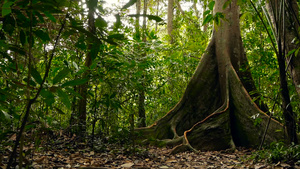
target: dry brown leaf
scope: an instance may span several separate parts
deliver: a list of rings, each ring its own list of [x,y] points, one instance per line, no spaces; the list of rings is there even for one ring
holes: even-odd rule
[[[128,168],[132,167],[134,164],[135,163],[130,162],[128,163],[124,163],[126,164],[121,165],[121,167]]]
[[[41,158],[37,158],[34,162],[39,163],[37,164],[41,164],[44,160],[45,158],[46,160],[46,156],[42,156]]]
[[[178,162],[178,161],[174,159],[170,159],[165,162],[167,163],[174,163]]]

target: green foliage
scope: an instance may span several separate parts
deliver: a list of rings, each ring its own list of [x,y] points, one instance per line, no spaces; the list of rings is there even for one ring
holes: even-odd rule
[[[152,15],[137,14],[132,14],[127,16],[134,17],[141,17],[145,16],[146,17],[150,20],[155,20],[157,22],[161,22],[164,20],[158,16]]]
[[[128,128],[117,128],[113,130],[112,134],[108,139],[109,142],[112,143],[117,143],[122,145],[129,144],[131,140],[130,137],[130,130],[129,132]]]
[[[66,25],[55,51],[50,70],[39,96],[33,106],[30,116],[30,122],[39,121],[38,125],[30,124],[27,128],[46,131],[57,129],[69,129],[77,125],[79,100],[83,98],[80,94],[80,85],[87,85],[87,128],[88,134],[92,134],[93,124],[95,124],[95,133],[103,137],[108,137],[111,142],[120,143],[130,143],[130,116],[135,115],[134,124],[138,124],[138,99],[139,91],[145,90],[146,124],[150,125],[163,116],[180,100],[185,89],[208,44],[212,31],[212,22],[218,26],[225,17],[222,13],[213,13],[215,1],[203,2],[203,17],[197,16],[197,10],[191,8],[182,15],[177,9],[174,17],[173,44],[168,44],[168,36],[165,32],[164,18],[166,14],[161,5],[157,8],[155,2],[149,2],[149,10],[147,16],[147,29],[139,32],[145,33],[147,42],[141,41],[141,35],[135,34],[135,18],[145,15],[128,14],[129,8],[135,4],[136,0],[130,0],[125,6],[105,8],[102,1],[96,5],[95,34],[90,32],[87,27],[88,21],[86,15],[87,9],[83,9],[82,1],[64,1],[40,0],[32,1],[32,7],[27,0],[14,1],[5,0],[1,8],[3,20],[0,24],[0,140],[0,151],[4,140],[16,132],[29,98],[33,98],[43,81],[48,63],[54,47],[55,39],[59,32],[59,28],[68,9]],[[268,37],[256,14],[248,4],[243,0],[241,22],[242,38],[255,83],[264,100],[271,108],[276,102],[274,118],[281,119],[279,100],[274,100],[279,88],[277,62]],[[282,148],[274,146],[272,161],[278,160],[285,155],[291,159],[297,157],[295,152],[300,149],[298,146],[290,147],[282,154]],[[299,100],[296,95],[291,98],[295,111],[299,114]],[[116,22],[112,23],[106,16],[119,10],[115,16]],[[89,52],[93,63],[88,67],[84,62]],[[29,65],[29,45],[32,45],[31,54],[31,65]],[[228,7],[232,0],[224,2],[223,8]],[[258,116],[255,121],[255,125],[259,124],[261,120]],[[291,93],[296,93],[294,88],[290,85]],[[41,141],[37,136],[36,141],[37,146]],[[294,49],[290,54],[299,51]],[[161,141],[158,145],[165,145]]]
[[[286,146],[284,143],[280,142],[274,143],[276,142],[272,143],[271,143],[270,147],[267,148],[263,150],[257,151],[252,155],[251,159],[253,159],[257,161],[260,161],[265,160],[270,163],[276,163],[281,162],[286,163],[293,164],[297,163],[298,165],[300,162],[300,146],[298,145],[294,145]]]
[[[14,2],[10,2],[9,0],[5,0],[3,5],[2,8],[2,15],[3,17],[11,13],[11,4],[12,6]]]

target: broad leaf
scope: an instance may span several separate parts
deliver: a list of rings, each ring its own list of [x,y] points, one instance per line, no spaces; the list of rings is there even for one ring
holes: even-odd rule
[[[114,35],[109,35],[108,38],[109,39],[124,40],[125,38],[124,34],[112,34]]]
[[[208,5],[209,9],[212,10],[213,10],[215,3],[215,1],[211,1]]]
[[[74,79],[76,80],[72,80],[67,82],[62,85],[62,87],[71,86],[75,86],[84,84],[88,82],[88,79]]]
[[[205,16],[211,12],[211,10],[208,10],[204,12],[203,15]]]
[[[56,20],[54,16],[50,13],[47,11],[44,12],[44,13],[51,21],[56,22]]]
[[[126,9],[133,5],[138,1],[136,0],[131,0],[123,6],[122,9]]]
[[[20,35],[20,41],[23,46],[24,46],[24,45],[26,42],[26,36],[24,31],[22,30],[21,29],[20,33],[19,37]]]
[[[43,41],[46,42],[46,41],[50,41],[50,39],[49,35],[45,32],[41,30],[36,30],[38,31],[34,31],[34,32],[36,35],[37,36]]]
[[[154,15],[150,15],[138,14],[132,14],[127,16],[132,17],[138,17],[145,16],[150,20],[155,20],[156,22],[160,22],[164,20],[158,16]]]
[[[107,23],[101,16],[99,17],[95,20],[95,26],[99,28],[103,28],[107,27]]]
[[[49,90],[42,89],[40,95],[41,93],[41,95],[44,99],[45,103],[49,106],[51,106],[55,101],[54,97],[55,99],[55,97],[52,92],[48,91]]]
[[[289,56],[295,52],[296,50],[297,49],[292,49],[294,50],[289,51],[287,55],[288,56]]]
[[[31,74],[35,81],[39,84],[43,83],[42,82],[42,79],[40,74],[35,68],[31,68]]]
[[[14,3],[12,2],[7,1],[9,0],[5,0],[3,5],[2,8],[2,17],[3,17],[11,13],[11,7],[10,6]]]
[[[11,117],[7,112],[3,111],[0,110],[0,112],[2,115],[3,117],[4,115],[5,120],[3,121],[11,121]],[[1,119],[3,119],[2,117]],[[1,117],[1,116],[0,115],[0,117]]]
[[[114,25],[114,29],[117,30],[121,25],[121,19],[119,14],[117,14],[115,15],[116,21]]]
[[[210,22],[213,18],[213,15],[212,14],[208,14],[204,19],[203,24],[201,25],[205,25],[205,24]]]
[[[83,33],[88,37],[98,42],[98,43],[102,43],[101,42],[100,38],[99,40],[97,36],[83,28],[82,26],[76,26],[72,25],[71,27],[76,30],[78,30],[78,31]]]
[[[71,109],[71,105],[68,95],[62,90],[58,88],[57,91],[57,93],[60,99],[65,106],[69,109]]]
[[[17,53],[25,56],[26,54],[26,53],[25,49],[15,45],[11,45],[10,47],[9,45],[9,50],[10,50]]]
[[[69,74],[70,70],[67,68],[65,68],[59,72],[54,78],[53,80],[53,84],[55,84],[59,82],[61,82],[62,78],[63,79]]]

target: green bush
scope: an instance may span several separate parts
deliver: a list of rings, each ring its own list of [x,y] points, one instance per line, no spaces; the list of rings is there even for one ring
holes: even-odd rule
[[[252,159],[255,159],[253,160],[258,161],[265,160],[270,163],[274,163],[283,162],[291,164],[300,164],[300,145],[297,145],[293,144],[289,146],[286,146],[284,143],[280,142],[275,142],[277,143],[272,143],[269,147],[263,150],[257,151],[253,154]]]

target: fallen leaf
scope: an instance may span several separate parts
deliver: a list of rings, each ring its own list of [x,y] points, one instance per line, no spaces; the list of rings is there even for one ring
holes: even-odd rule
[[[166,163],[176,163],[178,161],[174,159],[169,159],[171,160],[167,160]]]
[[[35,160],[36,163],[41,164],[44,160],[46,157],[47,156],[42,156],[42,157]]]
[[[128,168],[132,167],[134,164],[135,163],[129,162],[131,163],[126,163],[122,165],[121,166],[121,167]]]

